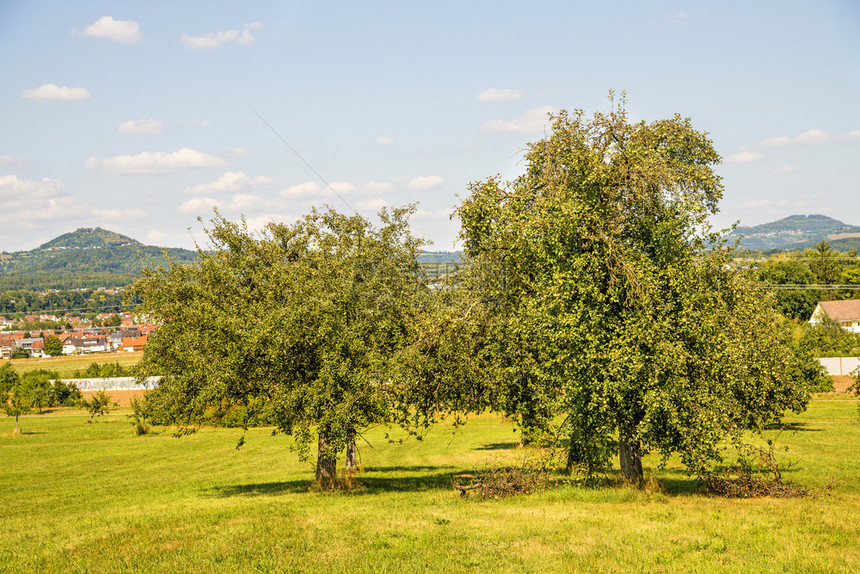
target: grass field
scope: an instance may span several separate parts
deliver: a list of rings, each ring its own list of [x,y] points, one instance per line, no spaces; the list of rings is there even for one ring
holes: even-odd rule
[[[424,442],[387,443],[382,427],[368,432],[369,445],[360,446],[364,471],[359,489],[323,494],[311,489],[312,464],[299,462],[286,436],[272,437],[269,429],[251,429],[244,447],[237,451],[238,429],[207,429],[177,440],[165,428],[137,438],[127,417],[113,414],[89,425],[75,410],[20,419],[23,436],[11,437],[12,419],[0,419],[0,572],[759,572],[858,572],[860,568],[860,431],[856,400],[832,393],[813,402],[806,413],[788,418],[793,430],[781,432],[778,442],[790,447],[789,456],[801,461],[785,475],[790,481],[818,488],[837,481],[830,495],[817,498],[730,500],[704,495],[673,460],[663,471],[655,468],[657,461],[646,457],[646,474],[658,479],[665,491],[642,492],[610,484],[593,489],[564,484],[537,495],[486,501],[459,498],[450,485],[452,475],[495,461],[517,461],[529,450],[517,448],[511,423],[491,414],[475,418],[454,437],[448,425],[435,428]]]
[[[139,362],[143,355],[143,350],[134,352],[110,353],[94,353],[86,355],[73,355],[53,357],[22,359],[12,359],[11,362],[16,371],[23,373],[40,369],[55,371],[62,377],[69,377],[77,370],[84,371],[93,361],[101,364],[118,362],[122,367],[130,367]]]

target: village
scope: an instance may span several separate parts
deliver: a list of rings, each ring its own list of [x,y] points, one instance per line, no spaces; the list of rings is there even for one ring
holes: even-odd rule
[[[155,326],[144,317],[139,317],[127,312],[119,313],[100,313],[91,320],[77,316],[59,317],[47,314],[25,316],[20,320],[13,320],[0,316],[0,359],[22,358],[37,358],[60,355],[80,355],[93,353],[130,352],[143,350]],[[47,323],[64,324],[64,329],[37,329],[30,326]]]

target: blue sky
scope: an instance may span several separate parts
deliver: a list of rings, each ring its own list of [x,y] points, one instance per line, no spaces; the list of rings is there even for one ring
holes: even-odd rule
[[[196,217],[210,218],[214,204],[231,220],[244,215],[252,228],[273,220],[291,222],[321,203],[371,216],[382,206],[418,202],[412,226],[439,250],[454,249],[459,224],[448,217],[470,183],[497,174],[510,180],[520,173],[522,148],[545,134],[546,112],[559,109],[608,110],[608,90],[626,91],[631,119],[658,120],[679,113],[710,134],[725,162],[718,168],[727,189],[714,225],[752,225],[799,213],[822,213],[860,226],[860,4],[849,0],[708,2],[680,1],[532,2],[234,2],[0,1],[0,251],[24,250],[79,227],[103,226],[150,244],[188,247],[206,238]],[[257,114],[277,131],[313,170],[272,132]],[[313,171],[320,174],[350,206],[328,190]]]

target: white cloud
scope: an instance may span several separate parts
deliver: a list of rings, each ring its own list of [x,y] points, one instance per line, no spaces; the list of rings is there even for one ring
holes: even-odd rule
[[[367,211],[378,211],[385,207],[389,205],[382,197],[374,199],[358,202],[356,206],[358,210]]]
[[[110,16],[104,16],[91,25],[87,26],[80,35],[87,37],[100,38],[106,38],[121,43],[131,44],[141,42],[144,38],[143,34],[140,32],[138,23],[132,20],[115,20]],[[75,35],[74,29],[72,34]]]
[[[251,33],[252,30],[258,30],[262,28],[263,24],[259,22],[254,22],[249,24],[245,24],[241,30],[229,30],[211,33],[208,33],[202,36],[190,36],[182,33],[181,41],[187,49],[204,50],[213,49],[219,47],[225,43],[234,42],[241,44],[248,44],[252,43],[256,40]]]
[[[666,14],[666,19],[673,23],[676,23],[687,18],[688,14],[684,11],[680,11],[675,13]]]
[[[448,219],[455,210],[452,208],[445,208],[440,210],[434,211],[430,211],[422,209],[417,209],[413,215],[411,219],[439,219],[441,218]]]
[[[16,175],[10,175],[0,176],[0,197],[8,197],[20,199],[26,203],[27,198],[33,198],[40,199],[60,197],[67,195],[67,191],[63,183],[58,179],[45,178],[40,181],[21,179]]]
[[[317,198],[330,197],[336,194],[343,195],[351,192],[356,188],[348,182],[332,182],[329,188],[324,188],[311,180],[302,184],[295,185],[280,192],[281,197],[288,198]]]
[[[86,89],[78,87],[76,88],[71,88],[64,86],[61,87],[53,84],[44,84],[38,88],[22,90],[22,97],[26,99],[33,99],[40,102],[45,100],[64,101],[77,101],[90,99],[91,95]]]
[[[753,163],[758,162],[764,159],[764,156],[760,153],[747,151],[743,151],[736,154],[734,154],[726,158],[726,163]]]
[[[85,215],[86,212],[83,206],[77,199],[68,196],[45,199],[40,201],[28,202],[28,209],[24,209],[18,212],[15,216],[16,219],[22,221],[44,221],[51,220],[70,219]]]
[[[213,167],[222,166],[226,164],[224,159],[213,156],[187,148],[183,148],[175,152],[143,152],[134,156],[128,155],[102,159],[93,156],[87,160],[85,166],[90,169],[99,169],[113,173],[140,174],[175,173],[182,169],[204,167]]]
[[[423,176],[414,178],[408,183],[407,188],[414,191],[427,191],[437,189],[443,186],[444,182],[443,178],[436,176]]]
[[[335,192],[342,195],[350,193],[355,190],[355,186],[354,186],[348,182],[332,182],[330,185],[331,189]]]
[[[227,208],[238,211],[246,211],[260,209],[268,206],[269,202],[265,201],[260,196],[244,193],[238,193],[233,195],[231,202],[229,204]]]
[[[518,100],[523,98],[525,94],[524,90],[503,89],[491,88],[475,96],[475,100],[483,102],[503,102],[513,100]]]
[[[27,159],[17,158],[5,155],[4,155],[0,157],[0,164],[8,167],[11,169],[27,169],[31,167]]]
[[[143,119],[139,120],[130,120],[118,126],[117,130],[119,134],[132,135],[155,135],[163,133],[163,122],[155,119]]]
[[[230,148],[223,151],[220,155],[227,157],[246,157],[252,155],[252,152],[249,150],[241,148]]]
[[[543,106],[541,107],[528,110],[520,117],[509,121],[497,120],[488,121],[483,124],[483,130],[490,131],[524,132],[541,131],[545,130],[549,123],[548,114],[555,112],[556,108],[552,106]]]
[[[213,208],[219,208],[224,207],[222,203],[212,198],[204,197],[197,197],[184,202],[178,207],[178,211],[181,213],[196,215],[208,215],[212,213]]]
[[[781,174],[790,173],[796,171],[790,166],[787,165],[773,171],[770,173],[777,174]]]
[[[186,194],[200,195],[213,193],[234,192],[252,189],[258,186],[270,184],[275,182],[275,180],[264,176],[250,177],[240,170],[236,172],[227,172],[216,180],[202,184],[185,188],[182,192]]]
[[[385,136],[380,136],[375,141],[376,145],[383,146],[392,144],[395,140],[393,137]]]
[[[146,236],[146,240],[152,242],[160,242],[170,237],[170,234],[162,231],[153,229],[148,232]]]
[[[393,190],[393,184],[386,182],[371,181],[361,187],[361,192],[372,193],[387,193]]]
[[[275,214],[264,214],[251,218],[245,218],[245,222],[249,230],[254,231],[261,231],[268,225],[272,223],[276,223],[293,224],[299,219],[291,215]]]
[[[141,208],[128,208],[126,209],[93,209],[92,213],[95,217],[105,221],[117,222],[139,220],[143,219],[148,215]]]
[[[315,197],[320,196],[321,187],[313,181],[309,181],[304,183],[292,186],[281,191],[280,196],[290,198]]]
[[[810,145],[823,143],[833,141],[843,141],[860,139],[860,130],[854,130],[843,133],[829,134],[821,130],[815,129],[811,129],[795,136],[783,136],[765,139],[757,144],[760,147],[782,147],[796,145]]]

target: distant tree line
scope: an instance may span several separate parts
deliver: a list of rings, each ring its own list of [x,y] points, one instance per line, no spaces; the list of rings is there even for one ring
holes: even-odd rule
[[[764,282],[777,285],[815,285],[820,286],[843,285],[860,285],[860,260],[855,249],[845,252],[833,251],[829,243],[822,241],[816,247],[800,251],[787,252],[771,255],[758,266],[758,276]],[[860,298],[860,289],[826,289],[812,287],[805,289],[776,289],[775,294],[781,310],[786,317],[805,321],[809,319],[817,303],[823,300],[850,299]]]
[[[22,290],[10,290],[0,293],[0,315],[19,318],[24,315],[41,314],[51,314],[59,317],[68,314],[80,315],[117,312],[132,305],[135,301],[125,302],[122,293],[108,293],[103,290],[90,289],[80,290],[65,290],[56,292],[38,293],[33,291],[21,289]]]
[[[56,372],[42,369],[28,372],[20,376],[8,361],[0,367],[0,398],[2,398],[2,405],[7,415],[15,418],[16,424],[13,434],[19,434],[18,419],[21,415],[36,411],[41,414],[46,408],[62,406],[75,406],[81,404],[82,394],[76,385],[63,382]]]

